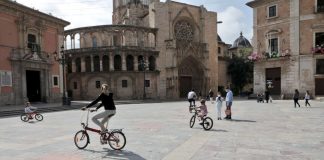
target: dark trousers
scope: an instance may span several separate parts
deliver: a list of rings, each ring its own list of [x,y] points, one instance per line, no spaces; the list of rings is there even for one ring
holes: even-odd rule
[[[296,105],[297,103],[300,108],[300,105],[298,101],[299,99],[298,98],[294,98],[294,105],[296,109]]]
[[[194,106],[195,104],[195,99],[188,99],[188,100],[190,104],[191,107],[192,105],[192,101]]]
[[[308,99],[305,99],[305,105],[307,108],[307,103],[311,108],[311,106]]]

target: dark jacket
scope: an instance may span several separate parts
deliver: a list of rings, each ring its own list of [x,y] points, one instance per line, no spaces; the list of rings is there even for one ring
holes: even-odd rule
[[[103,106],[104,106],[105,110],[116,110],[116,109],[113,99],[113,93],[109,93],[109,95],[107,95],[103,93],[101,93],[98,98],[88,105],[85,107],[88,108],[96,104],[100,101],[103,102],[97,107],[95,108],[98,109]]]

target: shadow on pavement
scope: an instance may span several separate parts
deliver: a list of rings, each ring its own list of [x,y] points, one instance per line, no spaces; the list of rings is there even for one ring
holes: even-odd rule
[[[208,133],[208,131],[221,132],[229,132],[226,130],[219,129],[215,129],[211,128],[213,129],[207,130]],[[204,131],[204,129],[202,128],[195,127],[192,129],[199,129]]]
[[[94,153],[102,153],[106,155],[102,155],[102,158],[105,159],[105,158],[112,159],[117,159],[134,160],[146,160],[146,159],[139,155],[133,152],[125,150],[114,150],[107,148],[102,148],[105,150],[99,151],[92,150],[86,149],[84,149],[84,151],[88,151]]]
[[[234,119],[230,119],[232,120],[227,120],[227,121],[240,122],[255,122],[257,121],[251,120],[246,120]]]

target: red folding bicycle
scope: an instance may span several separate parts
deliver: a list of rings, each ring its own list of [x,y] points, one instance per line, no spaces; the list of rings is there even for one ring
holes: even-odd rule
[[[74,137],[74,142],[77,148],[82,149],[86,148],[87,146],[90,142],[90,140],[88,132],[89,131],[97,133],[100,135],[100,140],[101,144],[106,144],[108,143],[112,149],[116,150],[120,150],[124,148],[126,144],[126,138],[123,132],[122,133],[122,129],[113,129],[113,130],[101,133],[101,130],[96,129],[88,127],[89,115],[90,109],[87,109],[87,116],[86,123],[81,122],[81,125],[83,129],[77,132]],[[106,129],[107,127],[107,126],[108,122],[106,125]]]

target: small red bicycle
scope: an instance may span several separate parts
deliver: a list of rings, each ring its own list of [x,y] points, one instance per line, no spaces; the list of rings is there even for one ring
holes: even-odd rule
[[[39,113],[35,111],[36,112],[28,113],[22,113],[20,117],[22,121],[27,122],[32,119],[34,118],[39,121],[42,121],[43,120],[43,116]]]
[[[82,149],[86,148],[87,146],[90,142],[89,134],[86,132],[89,131],[94,132],[99,134],[100,136],[100,140],[101,144],[106,144],[108,143],[112,149],[116,150],[120,150],[124,148],[126,144],[126,138],[123,132],[122,133],[122,129],[113,129],[113,130],[102,133],[101,134],[101,130],[99,130],[92,128],[88,127],[89,114],[90,110],[91,109],[87,109],[87,118],[86,123],[82,123],[81,121],[81,125],[83,129],[77,132],[74,137],[74,142],[77,148]]]

